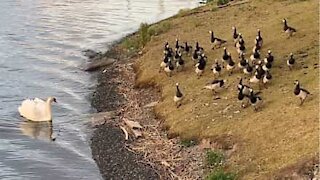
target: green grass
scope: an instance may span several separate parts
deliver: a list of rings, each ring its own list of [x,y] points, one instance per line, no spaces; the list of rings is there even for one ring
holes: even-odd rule
[[[222,166],[222,165],[224,161],[224,157],[223,153],[216,151],[214,151],[210,150],[206,152],[206,159],[207,165],[211,166],[212,167]]]
[[[236,175],[235,174],[230,172],[226,172],[220,169],[213,171],[207,176],[206,180],[234,180],[236,179]]]

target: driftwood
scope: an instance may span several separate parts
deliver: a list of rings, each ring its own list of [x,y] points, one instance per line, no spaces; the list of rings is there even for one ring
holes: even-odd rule
[[[92,114],[91,121],[92,126],[96,126],[104,124],[106,121],[111,119],[115,118],[116,114],[115,111],[107,111],[109,112],[104,112]]]
[[[105,59],[99,60],[89,63],[85,69],[83,70],[88,71],[94,71],[102,67],[103,67],[113,64],[115,61],[116,63],[116,60],[111,58],[109,58]]]
[[[143,127],[141,126],[139,122],[137,122],[125,119],[124,122],[130,129],[133,134],[136,138],[142,137],[142,131],[141,131]]]

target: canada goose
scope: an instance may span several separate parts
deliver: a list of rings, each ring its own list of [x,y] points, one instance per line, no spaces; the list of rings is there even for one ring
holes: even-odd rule
[[[242,93],[245,95],[249,96],[250,94],[250,89],[253,89],[247,85],[244,85],[242,82],[242,78],[241,78],[237,86],[238,90],[240,91],[242,88]]]
[[[272,67],[272,63],[270,62],[268,62],[266,63],[262,66],[263,71],[264,70],[265,71],[269,71]]]
[[[200,47],[198,42],[196,42],[195,48],[195,52],[196,51],[200,54],[202,54],[204,50],[202,47]]]
[[[52,115],[51,106],[52,102],[57,102],[55,97],[48,97],[46,101],[43,100],[38,98],[32,99],[28,99],[24,100],[20,106],[19,106],[18,110],[21,116],[29,120],[34,121],[51,121],[52,119]]]
[[[184,61],[182,58],[182,56],[180,53],[178,60],[176,61],[176,65],[177,71],[179,71],[183,70],[185,62]]]
[[[257,72],[255,72],[254,76],[250,78],[249,83],[250,83],[258,84],[259,86],[259,90],[261,88],[260,84],[262,79],[262,75]]]
[[[284,32],[288,34],[288,37],[292,37],[290,36],[294,35],[292,34],[296,32],[296,29],[287,25],[287,20],[285,19],[283,19],[283,25],[284,23],[283,30]]]
[[[215,76],[219,77],[220,74],[222,69],[221,65],[219,64],[217,59],[216,59],[214,64],[213,64],[211,69],[213,72]]]
[[[177,108],[179,108],[181,106],[181,102],[183,98],[183,95],[179,88],[179,83],[176,83],[176,92],[173,100],[174,100],[175,103]]]
[[[176,39],[175,47],[175,51],[181,50],[180,49],[182,46],[179,45],[179,41],[180,40]]]
[[[198,77],[199,79],[200,77],[203,73],[205,69],[206,63],[205,57],[206,58],[204,54],[202,54],[199,60],[199,62],[194,66],[196,67],[195,71]]]
[[[273,63],[274,59],[274,55],[273,57],[271,50],[268,50],[268,52],[267,56],[264,60],[265,63],[269,63],[267,62],[272,63]]]
[[[266,84],[267,84],[271,81],[272,77],[272,76],[269,71],[266,71],[266,74],[264,76],[262,81],[266,89]]]
[[[167,66],[169,59],[167,55],[165,55],[161,63],[160,64],[159,72],[160,74],[161,70]]]
[[[255,41],[257,41],[260,48],[262,47],[263,43],[263,38],[262,38],[260,29],[258,29],[257,32],[257,37]]]
[[[238,64],[238,66],[240,69],[244,69],[247,65],[248,64],[248,60],[246,58],[245,60],[244,53],[241,53],[240,56],[240,60]]]
[[[207,84],[204,88],[207,89],[211,90],[214,94],[218,92],[217,91],[223,88],[226,82],[226,80],[213,80],[213,81]]]
[[[224,52],[222,58],[223,62],[227,62],[231,57],[231,55],[228,51],[227,53],[227,49],[228,48],[224,47]]]
[[[252,55],[251,54],[250,58],[253,64],[256,64],[258,60],[259,62],[260,58],[260,54],[259,50],[256,49]]]
[[[248,100],[247,103],[244,103],[243,101],[245,98],[246,96],[248,99],[248,95],[244,94],[244,88],[246,87],[242,86],[241,87],[239,90],[238,95],[237,97],[240,102],[241,100],[241,106],[242,108],[246,108],[248,106],[246,104],[250,103],[249,102]]]
[[[257,64],[255,68],[256,68],[257,73],[258,73],[262,76],[266,73],[261,64],[259,64],[261,63]]]
[[[233,35],[234,43],[237,43],[239,35],[237,32],[236,27],[234,26],[232,27],[233,31]]]
[[[187,44],[189,43],[185,42],[185,47],[184,45],[183,49],[185,53],[185,54],[190,55],[192,48],[193,47]]]
[[[169,44],[166,40],[164,47],[164,51],[168,50],[169,48]]]
[[[167,76],[171,77],[172,73],[172,72],[174,69],[174,67],[170,59],[169,59],[168,63],[167,63],[165,68],[164,69],[165,73],[166,71]]]
[[[230,58],[228,62],[226,68],[228,72],[229,70],[229,75],[231,75],[233,71],[233,70],[235,67],[235,62],[233,61],[231,55]]]
[[[169,47],[168,49],[164,51],[165,56],[169,57],[167,58],[172,58],[173,56],[173,52],[172,48]]]
[[[301,101],[300,105],[302,105],[307,97],[310,93],[310,92],[305,89],[301,88],[300,85],[299,81],[297,79],[294,83],[295,85],[294,92],[295,96],[299,97],[300,101]]]
[[[240,48],[241,45],[245,45],[245,42],[243,38],[241,33],[239,33],[239,38],[238,36],[239,40],[236,42],[235,46],[236,48]]]
[[[199,58],[199,55],[197,50],[195,49],[193,54],[192,57],[193,62],[194,60],[194,65],[198,62]]]
[[[253,54],[256,50],[260,50],[261,48],[259,41],[258,42],[259,37],[257,36],[255,40],[255,44],[252,50]]]
[[[244,74],[251,75],[253,71],[253,68],[248,62],[243,70]]]
[[[223,43],[224,45],[227,41],[220,39],[215,37],[213,31],[209,31],[209,32],[211,35],[211,42],[213,45],[212,49],[213,49],[217,46],[220,48]]]
[[[293,52],[292,54],[291,52],[290,57],[287,61],[287,64],[289,68],[289,70],[293,70],[292,69],[295,63],[295,60],[293,56]]]
[[[254,93],[252,89],[250,89],[250,93],[249,98],[251,104],[254,108],[254,111],[257,111],[259,107],[259,105],[260,105],[262,101],[261,97],[257,96],[258,93]]]

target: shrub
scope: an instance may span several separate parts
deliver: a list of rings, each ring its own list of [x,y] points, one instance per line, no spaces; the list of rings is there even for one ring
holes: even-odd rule
[[[166,32],[171,28],[171,24],[167,22],[161,22],[161,23],[153,25],[148,28],[148,32],[149,36],[156,36]]]
[[[230,172],[226,172],[220,169],[218,170],[216,170],[212,172],[208,175],[206,179],[209,180],[234,180],[236,179],[236,175],[235,174]]]
[[[210,166],[218,166],[222,165],[222,164],[224,160],[224,156],[221,152],[217,152],[209,150],[208,152],[207,150],[206,156],[207,164]]]
[[[149,25],[146,23],[141,23],[139,30],[140,41],[142,46],[144,47],[149,40],[150,42],[150,34],[149,36],[148,31]]]

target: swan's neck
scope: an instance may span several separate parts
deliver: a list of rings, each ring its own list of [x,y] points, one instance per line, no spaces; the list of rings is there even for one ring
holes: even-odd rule
[[[46,103],[46,107],[47,113],[46,111],[47,117],[48,120],[52,120],[52,114],[51,107],[51,103],[48,99]]]

